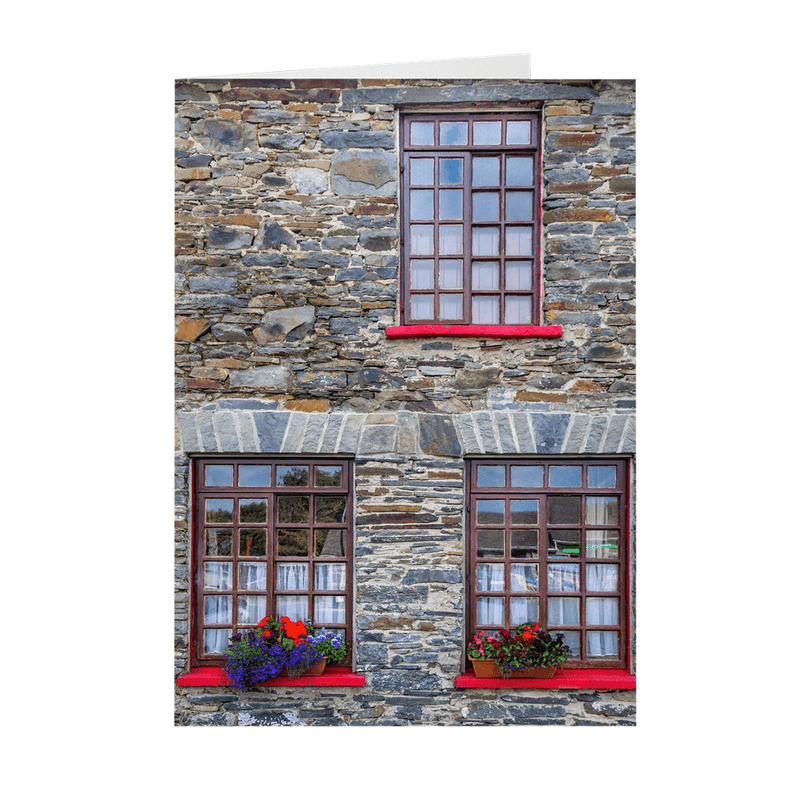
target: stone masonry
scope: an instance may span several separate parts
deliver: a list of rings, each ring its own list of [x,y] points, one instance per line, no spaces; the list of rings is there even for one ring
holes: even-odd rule
[[[276,687],[243,692],[226,687],[176,688],[176,725],[318,725],[499,724],[634,725],[635,693],[594,690],[459,690],[452,682],[464,669],[464,458],[483,455],[619,454],[633,458],[635,450],[634,236],[635,232],[634,85],[632,81],[362,80],[183,80],[176,82],[176,675],[187,672],[190,630],[190,457],[201,453],[336,454],[355,458],[355,671],[366,676],[364,688]],[[531,103],[542,115],[542,324],[562,326],[560,339],[429,338],[389,340],[384,329],[399,324],[400,279],[398,113],[432,105],[484,103],[497,109],[519,102]],[[635,609],[634,562],[630,561],[631,605]]]

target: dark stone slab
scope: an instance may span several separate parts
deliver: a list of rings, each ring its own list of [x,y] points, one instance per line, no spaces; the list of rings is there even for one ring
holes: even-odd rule
[[[454,456],[462,455],[462,448],[452,419],[449,415],[429,414],[423,414],[419,416],[420,446],[423,452],[430,454]]]
[[[342,104],[347,105],[381,104],[398,105],[416,103],[468,103],[484,101],[491,102],[500,102],[520,100],[573,99],[592,99],[598,95],[589,87],[575,86],[564,86],[556,84],[513,84],[506,82],[496,85],[429,87],[420,86],[391,88],[386,87],[346,90],[342,91]]]

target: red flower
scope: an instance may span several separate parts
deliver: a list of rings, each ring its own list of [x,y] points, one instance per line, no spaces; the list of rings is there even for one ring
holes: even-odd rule
[[[271,632],[268,628],[261,633],[262,638],[263,637],[268,638],[271,636]]]
[[[533,639],[534,635],[529,632],[527,630],[523,632],[522,637],[523,639],[528,640]]]
[[[285,628],[286,635],[292,639],[298,639],[307,636],[307,629],[302,621],[295,622],[287,621]]]
[[[285,616],[280,618],[280,622],[282,623],[286,623],[291,621],[289,617]]]
[[[269,623],[270,617],[266,616],[259,622],[257,627],[262,627]]]

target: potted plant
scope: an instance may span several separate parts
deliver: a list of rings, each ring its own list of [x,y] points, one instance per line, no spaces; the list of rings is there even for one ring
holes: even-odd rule
[[[505,629],[487,634],[481,630],[468,644],[467,653],[472,663],[477,677],[508,677],[549,678],[553,677],[556,667],[571,656],[571,649],[563,643],[563,634],[559,633],[553,636],[543,631],[538,622],[534,624],[527,623],[517,626],[512,632]]]
[[[268,616],[262,619],[256,628],[233,636],[226,652],[225,671],[230,678],[233,687],[245,689],[281,675],[293,677],[321,675],[328,661],[335,662],[345,658],[346,649],[341,636],[331,632],[318,632],[309,624],[282,616],[279,620]]]

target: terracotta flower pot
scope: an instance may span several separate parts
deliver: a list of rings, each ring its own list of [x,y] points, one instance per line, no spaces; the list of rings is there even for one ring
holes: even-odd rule
[[[557,667],[543,667],[524,670],[514,670],[507,673],[501,672],[494,659],[476,660],[470,657],[475,672],[475,676],[479,678],[531,678],[548,679],[553,677]]]
[[[327,663],[327,657],[322,657],[322,659],[303,672],[298,675],[292,676],[290,677],[317,677],[322,675]],[[280,677],[289,677],[288,669],[284,669]]]

